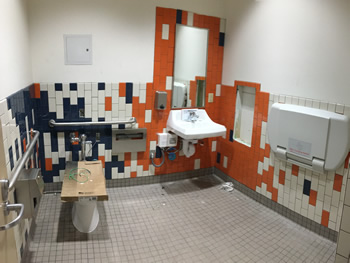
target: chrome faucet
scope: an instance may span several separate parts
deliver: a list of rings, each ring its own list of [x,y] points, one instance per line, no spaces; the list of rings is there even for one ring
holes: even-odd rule
[[[88,144],[92,144],[92,142],[90,141],[86,141],[87,137],[85,134],[81,134],[80,137],[75,137],[75,134],[73,133],[70,134],[71,138],[70,139],[71,143],[78,142],[80,142],[81,146],[81,160],[84,161],[86,160],[86,145]]]
[[[199,116],[200,115],[197,115],[195,111],[190,111],[188,116],[188,120],[186,121],[191,121],[193,123],[198,120]]]

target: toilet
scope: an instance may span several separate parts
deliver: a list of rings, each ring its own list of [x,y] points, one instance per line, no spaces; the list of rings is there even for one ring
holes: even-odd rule
[[[108,196],[106,190],[106,182],[103,174],[102,163],[99,159],[99,161],[91,161],[69,162],[67,163],[62,187],[61,200],[64,202],[73,202],[72,217],[72,221],[75,228],[82,233],[90,233],[96,229],[98,225],[100,216],[97,207],[97,201],[108,201]]]

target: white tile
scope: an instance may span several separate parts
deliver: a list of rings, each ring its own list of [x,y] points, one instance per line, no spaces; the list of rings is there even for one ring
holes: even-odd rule
[[[70,104],[72,105],[76,105],[78,104],[77,99],[77,91],[70,91]]]
[[[350,206],[350,179],[347,180],[347,185],[346,190],[344,202],[346,205]]]
[[[49,146],[44,146],[45,159],[46,158],[51,158],[51,145]]]
[[[261,135],[260,142],[260,147],[261,149],[265,149],[265,135]]]
[[[68,161],[72,161],[72,152],[70,151],[66,151],[66,155],[65,159],[66,157],[66,163]]]
[[[288,104],[292,104],[292,97],[290,96],[286,96],[285,99],[285,103]]]
[[[145,123],[151,123],[152,119],[152,110],[146,110],[145,113]]]
[[[64,112],[63,105],[57,105],[56,108],[57,116],[56,114],[57,119],[64,119]]]
[[[111,97],[112,95],[112,84],[110,83],[105,83],[105,96],[107,97]]]
[[[125,120],[126,118],[126,114],[125,116],[126,112],[123,110],[121,110],[118,112],[119,116],[118,118],[121,120]]]
[[[263,163],[259,161],[258,164],[258,169],[257,173],[261,175],[263,174]]]
[[[63,97],[64,98],[70,98],[70,92],[69,83],[63,83],[62,87]]]
[[[217,141],[212,141],[212,146],[211,151],[214,152],[216,151],[217,143]],[[350,194],[349,193],[349,195],[350,195]]]
[[[146,90],[140,90],[139,104],[140,103],[146,103]]]
[[[118,179],[118,167],[112,167],[112,179]]]
[[[77,86],[77,96],[80,98],[84,98],[85,96],[84,92],[85,90],[85,84],[83,83],[78,83]]]
[[[40,83],[40,91],[48,91],[48,84],[46,83]]]
[[[306,107],[310,107],[311,109],[312,105],[312,100],[310,99],[306,99],[305,101],[305,105]]]
[[[194,168],[195,170],[200,169],[200,159],[195,159],[194,164]]]
[[[335,112],[336,110],[336,104],[334,103],[328,103],[328,111]]]
[[[215,96],[221,96],[221,85],[220,84],[216,84],[216,91]]]
[[[131,167],[130,165],[131,168],[132,173],[133,172],[137,171],[137,160],[132,160],[131,163]]]
[[[98,107],[98,117],[100,118],[104,118],[105,116],[105,105],[103,104],[99,104]]]
[[[285,103],[285,95],[279,95],[279,97],[278,102],[281,103]]]
[[[92,91],[90,90],[86,90],[85,93],[85,104],[87,104],[91,105],[92,101]]]
[[[49,112],[56,112],[56,99],[54,98],[50,98],[48,99],[49,105],[48,105],[49,107]]]
[[[301,200],[300,199],[296,199],[295,202],[295,204],[294,211],[300,214],[301,208]]]
[[[269,171],[269,158],[264,157],[264,168],[262,168],[266,171]]]
[[[92,111],[98,111],[98,99],[96,98],[92,98]]]
[[[130,167],[125,167],[124,170],[124,178],[130,178],[131,174],[131,170]]]
[[[166,79],[166,90],[172,90],[173,78],[172,76],[167,76]]]
[[[62,145],[58,145],[58,154],[59,158],[65,158],[65,145],[64,144]]]
[[[91,91],[92,89],[92,83],[88,82],[89,83],[84,83],[84,87],[85,91],[87,90]]]
[[[307,217],[312,220],[314,219],[315,211],[315,207],[310,205],[308,210],[308,214]]]
[[[169,38],[169,24],[162,24],[162,39],[164,40],[168,40]]]
[[[330,197],[326,195],[325,194],[324,201],[323,209],[327,211],[330,211],[331,205],[331,197]]]
[[[320,101],[314,100],[312,102],[312,108],[319,109],[320,107]]]
[[[338,104],[337,103],[335,112],[340,114],[344,114],[344,110],[345,106],[342,104]]]
[[[128,117],[132,117],[132,104],[126,104],[125,116],[128,118]]]
[[[337,249],[337,254],[341,255],[347,258],[349,257],[350,251],[350,245],[349,247],[350,241],[350,234],[342,230],[340,230],[339,233]]]
[[[100,104],[104,104],[105,102],[105,90],[98,90],[98,103]]]
[[[137,168],[137,177],[143,176],[143,165],[138,165]]]
[[[118,90],[119,90],[119,83],[114,83],[110,84],[112,85],[112,92]]]
[[[292,97],[292,103],[290,104],[297,105],[298,105],[298,97]]]
[[[221,18],[220,21],[220,31],[221,33],[225,33],[226,29],[226,19]]]
[[[105,161],[107,162],[111,162],[112,160],[112,150],[105,150]]]
[[[98,146],[98,156],[105,156],[105,145],[103,143],[99,143]]]
[[[138,83],[133,83],[133,97],[139,97],[140,91],[140,84]]]
[[[150,148],[151,152],[152,150],[156,150],[156,141],[150,141]]]
[[[55,87],[53,83],[49,83],[48,86],[48,98],[55,98],[56,94],[55,95],[56,91],[55,93]]]
[[[119,105],[117,104],[112,104],[112,118],[116,118],[120,115],[118,113],[119,111]]]
[[[344,208],[342,218],[341,229],[350,233],[350,207],[345,205]]]
[[[105,121],[112,121],[112,112],[110,111],[105,111]]]
[[[92,97],[96,97],[97,99],[98,95],[98,83],[92,83],[92,87],[91,85],[92,89],[91,88],[92,91]]]
[[[337,207],[339,206],[340,196],[340,192],[336,191],[333,191],[332,198],[332,200],[331,205]]]
[[[228,162],[228,157],[226,156],[224,156],[223,161],[223,167],[226,168],[227,168]]]
[[[118,103],[119,107],[119,110],[121,110],[125,111],[125,105],[126,105],[125,101],[125,97],[119,97],[119,105]]]
[[[91,118],[92,116],[92,105],[88,104],[85,104],[85,118]]]
[[[58,152],[52,152],[51,156],[52,154],[52,164],[59,164]]]
[[[298,105],[301,106],[305,106],[305,99],[303,98],[299,98],[299,100]]]
[[[148,172],[150,176],[155,174],[155,168],[151,163],[149,166],[149,172]]]
[[[188,12],[187,21],[187,25],[189,26],[193,26],[193,19],[194,13],[190,12]]]
[[[328,106],[328,103],[326,102],[322,102],[321,100],[320,105],[320,109],[325,110],[327,110]]]
[[[51,146],[51,134],[46,132],[44,134],[43,132],[44,146]]]

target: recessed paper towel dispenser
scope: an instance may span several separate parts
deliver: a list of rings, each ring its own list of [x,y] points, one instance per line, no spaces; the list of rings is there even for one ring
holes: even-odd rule
[[[272,150],[276,155],[277,158],[291,162],[302,167],[323,173],[326,169],[332,171],[337,169],[344,161],[349,151],[350,145],[349,133],[350,129],[349,117],[332,112],[317,109],[294,105],[274,103],[269,114],[268,123],[268,130],[269,142]]]

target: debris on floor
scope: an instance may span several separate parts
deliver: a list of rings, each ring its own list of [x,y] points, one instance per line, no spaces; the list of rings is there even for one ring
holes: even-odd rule
[[[224,190],[228,192],[232,192],[234,190],[233,183],[231,182],[225,182],[227,183],[223,183],[220,187],[221,190]]]

